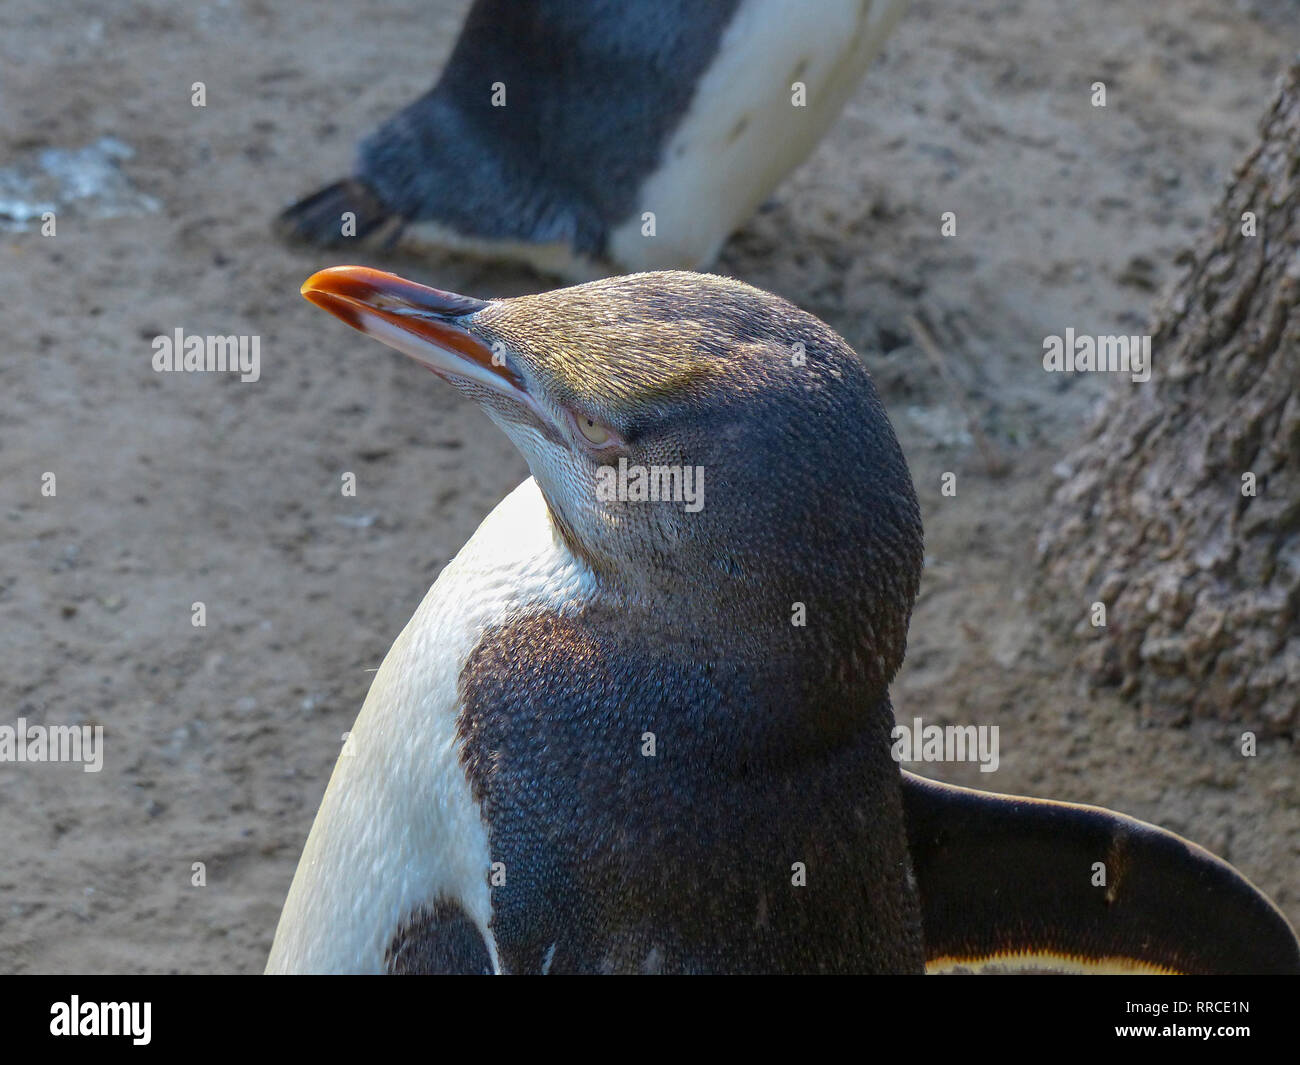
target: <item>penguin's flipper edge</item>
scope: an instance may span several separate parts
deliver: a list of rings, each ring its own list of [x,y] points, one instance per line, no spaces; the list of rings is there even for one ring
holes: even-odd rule
[[[1127,816],[1097,807],[995,794],[943,784],[904,771],[903,790],[910,849],[922,905],[927,972],[1300,973],[1300,945],[1281,911],[1226,862],[1171,832]]]

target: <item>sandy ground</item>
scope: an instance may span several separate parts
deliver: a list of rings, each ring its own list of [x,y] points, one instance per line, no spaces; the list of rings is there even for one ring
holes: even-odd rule
[[[282,204],[345,171],[356,136],[429,84],[452,41],[465,4],[363,0],[304,17],[300,5],[268,0],[186,5],[8,2],[0,12],[0,167],[37,168],[42,149],[82,149],[110,136],[136,153],[120,162],[120,196],[58,201],[57,234],[0,232],[0,535],[0,722],[103,724],[105,768],[0,763],[0,972],[256,972],[263,964],[284,895],[335,757],[381,657],[437,573],[495,503],[526,474],[523,462],[473,405],[300,300],[301,279],[338,258],[275,244],[268,222]],[[899,717],[1001,725],[1001,769],[928,765],[929,774],[998,790],[1101,803],[1178,830],[1232,861],[1300,922],[1300,786],[1290,740],[1267,741],[1253,760],[1236,754],[1237,726],[1154,729],[1109,694],[1087,694],[1029,606],[1033,551],[1046,490],[1103,386],[1040,371],[1042,337],[1055,332],[1138,332],[1249,142],[1300,24],[1291,0],[1248,6],[1201,0],[1119,5],[1102,0],[920,0],[823,145],[726,248],[718,269],[780,293],[823,317],[860,350],[880,382],[923,500],[929,558],[906,666],[895,690]],[[150,339],[176,329],[262,337],[260,382],[152,373]],[[545,280],[480,264],[385,257],[364,259],[472,295],[506,295],[549,286]],[[952,384],[913,341],[908,318],[925,322],[948,357]],[[1009,468],[992,477],[959,406],[966,404]],[[958,236],[939,237],[940,213],[957,212]],[[1088,105],[1093,81],[1107,82],[1108,107]],[[340,496],[341,472],[358,474],[357,497]],[[958,474],[956,498],[939,495],[942,472]],[[207,108],[190,106],[193,81],[207,83]],[[57,496],[40,495],[43,472],[57,473]],[[207,627],[191,626],[193,602],[206,603]],[[192,862],[206,863],[206,886],[192,887]]]

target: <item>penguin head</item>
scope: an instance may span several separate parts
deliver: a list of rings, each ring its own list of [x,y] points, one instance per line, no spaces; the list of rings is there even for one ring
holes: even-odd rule
[[[557,533],[624,604],[648,604],[688,632],[724,621],[734,642],[753,630],[756,645],[768,645],[773,626],[824,634],[880,685],[887,685],[903,658],[907,624],[919,581],[922,547],[919,510],[905,461],[868,374],[853,350],[830,327],[781,298],[727,278],[672,270],[616,277],[534,295],[487,301],[457,296],[362,267],[337,267],[312,276],[302,294],[356,328],[405,353],[477,401],[518,447],[546,499]]]

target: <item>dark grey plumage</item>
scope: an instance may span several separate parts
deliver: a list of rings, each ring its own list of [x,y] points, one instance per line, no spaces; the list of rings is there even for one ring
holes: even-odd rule
[[[508,500],[531,499],[530,519],[476,538],[447,570],[384,663],[356,729],[370,769],[340,761],[290,895],[269,966],[277,971],[317,966],[456,972],[918,972],[928,967],[1219,972],[1300,971],[1300,946],[1277,908],[1227,864],[1165,831],[1109,811],[959,789],[900,772],[890,753],[890,683],[901,665],[923,557],[920,513],[907,466],[867,370],[832,328],[781,299],[730,279],[674,271],[613,278],[558,291],[484,303],[362,268],[320,272],[303,293],[349,323],[401,349],[481,402],[526,456],[535,476]],[[708,472],[707,500],[699,510],[596,492],[604,473],[623,459],[642,467],[698,467]],[[439,587],[465,577],[489,605],[468,634],[456,629],[474,606]],[[387,860],[400,900],[348,879]],[[371,826],[402,810],[390,853]],[[457,802],[469,811],[470,830],[442,813]],[[433,797],[407,807],[432,778]],[[648,732],[659,746],[652,758],[640,748]],[[367,890],[388,901],[357,906]],[[335,934],[346,951],[322,949]]]

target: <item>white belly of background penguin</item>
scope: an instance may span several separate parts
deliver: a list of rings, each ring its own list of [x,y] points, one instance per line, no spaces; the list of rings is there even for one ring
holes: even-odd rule
[[[326,792],[284,907],[268,972],[890,972],[1019,970],[1190,972],[1300,972],[1300,947],[1281,913],[1229,865],[1172,834],[1107,810],[951,788],[901,771],[891,757],[889,684],[901,663],[922,560],[920,514],[904,460],[868,375],[848,345],[823,323],[778,298],[725,278],[673,272],[620,277],[544,294],[483,303],[356,266],[317,273],[302,289],[309,299],[415,359],[478,401],[524,453],[534,476],[501,503],[443,573],[385,659]],[[604,470],[625,460],[630,467],[705,471],[703,507],[691,509],[672,491],[655,502],[601,491]],[[790,624],[794,602],[805,608],[807,625]]]
[[[911,0],[712,0],[536,0],[477,0],[437,85],[363,141],[352,176],[293,204],[280,218],[285,233],[319,244],[344,244],[356,238],[408,241],[492,258],[523,260],[538,270],[580,280],[622,270],[705,266],[768,193],[811,152],[839,113]]]
[[[607,259],[627,271],[702,266],[712,263],[722,245],[779,182],[810,154],[841,110],[911,0],[823,0],[792,18],[789,0],[750,0],[740,5],[721,38],[716,57],[700,79],[691,103],[665,146],[657,167],[642,181],[634,203],[641,209],[609,232]],[[642,212],[655,213],[655,236],[646,236]],[[803,85],[807,103],[794,106],[795,84]]]

